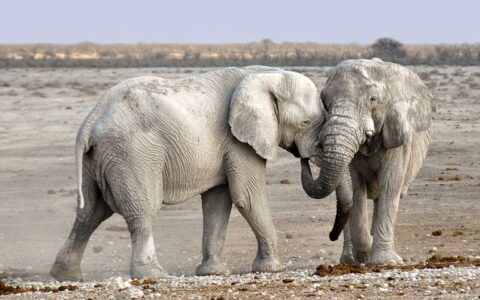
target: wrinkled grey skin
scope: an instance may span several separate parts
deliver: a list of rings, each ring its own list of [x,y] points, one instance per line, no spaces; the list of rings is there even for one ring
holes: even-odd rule
[[[150,277],[163,277],[165,273],[157,261],[152,233],[151,221],[161,206],[178,204],[198,194],[202,195],[203,223],[203,259],[196,271],[197,275],[224,274],[228,271],[220,260],[232,203],[236,206],[252,228],[258,243],[258,250],[252,269],[261,272],[277,272],[285,269],[278,259],[276,233],[271,219],[266,197],[266,161],[274,159],[279,145],[304,159],[318,154],[315,145],[324,117],[324,110],[316,88],[311,80],[300,74],[273,68],[254,66],[243,68],[227,68],[184,79],[164,79],[152,76],[135,78],[123,81],[108,91],[84,121],[77,136],[76,156],[79,193],[79,204],[73,229],[57,257],[50,274],[58,280],[83,280],[80,264],[88,239],[97,226],[115,212],[121,214],[127,222],[132,241],[131,276],[135,278]]]
[[[347,197],[338,202],[336,223],[329,237],[335,241],[348,219],[349,224],[344,233],[344,247],[340,262],[344,263],[391,264],[402,263],[402,258],[394,251],[394,226],[400,198],[406,194],[408,187],[418,172],[426,155],[431,137],[432,115],[432,97],[427,88],[416,74],[401,65],[374,60],[348,60],[341,63],[333,69],[321,94],[321,98],[328,112],[327,120],[320,135],[322,169],[319,178],[313,180],[307,159],[302,159],[302,182],[305,192],[315,198],[321,198],[331,193],[334,188],[340,186],[349,187],[348,178],[350,173],[353,192],[353,203],[351,208]],[[374,200],[374,212],[371,233],[368,228],[368,218],[366,204],[367,197]]]

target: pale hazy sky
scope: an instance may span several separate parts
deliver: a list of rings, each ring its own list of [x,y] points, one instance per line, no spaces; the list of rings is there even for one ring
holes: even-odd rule
[[[155,42],[166,43],[225,43],[258,41],[264,38],[269,38],[276,42],[289,41],[298,42],[311,41],[325,43],[355,43],[368,44],[380,37],[391,37],[405,43],[480,43],[480,1],[470,0],[443,1],[439,0],[401,0],[395,1],[383,0],[340,0],[318,1],[296,0],[292,1],[270,0],[239,0],[235,1],[221,0],[172,0],[168,1],[138,0],[127,1],[117,0],[3,0],[0,9],[0,43],[75,43],[85,41],[101,43],[148,43]]]

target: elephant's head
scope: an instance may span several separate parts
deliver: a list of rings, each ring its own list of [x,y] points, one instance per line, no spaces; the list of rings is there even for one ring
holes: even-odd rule
[[[393,63],[384,62],[378,59],[362,60],[348,60],[341,63],[332,70],[324,88],[321,93],[321,98],[328,112],[328,117],[320,135],[322,169],[318,178],[313,180],[307,160],[302,160],[302,182],[305,193],[314,198],[322,198],[332,193],[356,153],[365,148],[373,141],[380,147],[388,149],[400,146],[409,142],[415,133],[430,128],[432,117],[432,97],[427,88],[421,80],[415,73],[404,67]],[[346,205],[344,209],[337,208],[337,218],[342,214],[346,214],[350,206]]]
[[[277,147],[280,146],[298,157],[307,158],[318,154],[318,148],[315,143],[318,139],[318,135],[325,118],[325,111],[321,102],[317,89],[312,81],[303,75],[293,72],[285,71],[278,69],[259,69],[260,72],[250,73],[241,80],[232,96],[230,107],[229,122],[232,133],[237,139],[248,144],[253,147],[257,154],[267,160],[275,159],[277,152]]]

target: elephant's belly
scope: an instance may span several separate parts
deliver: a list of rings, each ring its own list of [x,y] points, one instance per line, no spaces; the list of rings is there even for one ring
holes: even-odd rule
[[[168,146],[162,173],[163,193],[162,203],[168,205],[178,204],[188,199],[198,195],[216,186],[226,183],[226,178],[224,170],[224,150],[220,142],[226,138],[220,133],[223,131],[215,126],[215,131],[206,125],[206,129],[199,125],[195,128],[195,123],[186,123],[179,133],[172,137],[168,136],[165,137],[165,142]]]
[[[163,182],[163,195],[162,204],[169,205],[179,204],[195,196],[199,195],[213,187],[227,183],[226,177],[220,172],[203,172],[200,170],[193,171],[193,170],[182,176],[177,176],[180,174],[165,174]]]

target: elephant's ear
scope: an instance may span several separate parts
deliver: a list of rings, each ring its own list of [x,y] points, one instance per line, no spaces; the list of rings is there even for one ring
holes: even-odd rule
[[[229,118],[229,123],[231,127],[232,133],[239,141],[246,143],[253,147],[257,154],[267,160],[272,160],[276,158],[278,143],[279,145],[278,114],[277,101],[278,101],[277,92],[275,88],[283,75],[280,73],[262,73],[247,75],[238,85],[231,99]]]
[[[383,141],[384,147],[388,149],[400,146],[409,142],[415,133],[431,128],[433,107],[432,102],[432,96],[428,89],[422,81],[416,74],[404,67],[394,64],[389,63],[386,72],[387,87],[390,91],[391,97],[391,101],[386,110],[386,116],[382,131]]]

